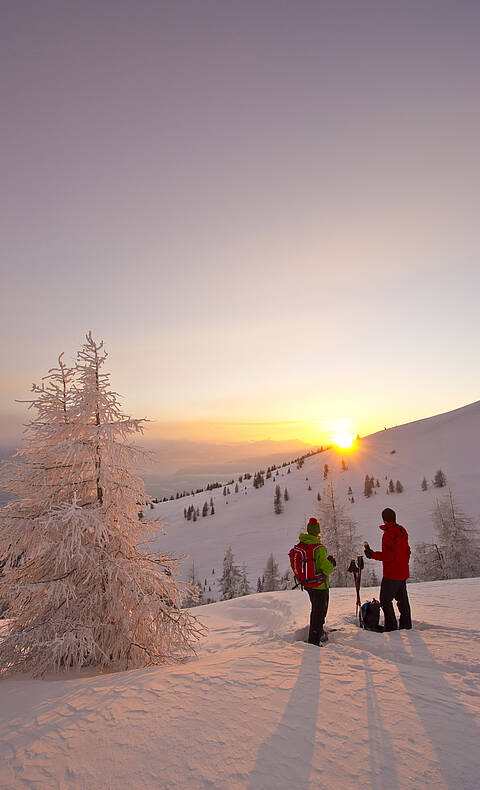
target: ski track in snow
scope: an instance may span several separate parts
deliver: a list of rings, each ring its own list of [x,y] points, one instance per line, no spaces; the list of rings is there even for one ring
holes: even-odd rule
[[[210,629],[196,657],[181,665],[101,675],[86,675],[41,681],[21,677],[0,682],[0,786],[3,790],[60,788],[64,790],[159,790],[263,790],[371,788],[377,790],[404,788],[450,788],[477,790],[480,784],[480,617],[478,610],[480,579],[409,585],[414,623],[413,631],[379,634],[361,631],[354,623],[354,592],[350,589],[332,589],[327,627],[334,628],[327,646],[320,649],[299,640],[305,638],[309,607],[307,596],[298,590],[255,595],[196,609],[196,613]]]

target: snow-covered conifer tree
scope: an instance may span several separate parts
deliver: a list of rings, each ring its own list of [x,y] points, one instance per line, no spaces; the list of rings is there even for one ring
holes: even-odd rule
[[[263,575],[263,590],[264,592],[279,590],[281,581],[279,571],[278,564],[275,560],[273,554],[270,554],[265,567]]]
[[[360,545],[360,537],[357,533],[356,522],[346,513],[346,507],[338,502],[333,482],[330,482],[326,488],[317,512],[321,530],[322,542],[325,546],[328,553],[333,555],[336,560],[336,567],[330,578],[330,585],[338,587],[349,586],[352,582],[351,574],[346,571],[352,558],[358,554]]]
[[[281,492],[280,486],[277,484],[275,488],[274,503],[274,511],[276,514],[280,514],[283,512],[283,508]]]
[[[221,600],[229,600],[239,596],[242,578],[239,568],[235,565],[233,552],[230,545],[225,551],[223,563],[223,574],[219,581],[221,596]]]
[[[191,607],[203,605],[205,602],[202,584],[197,576],[194,563],[193,561],[187,578],[187,583],[188,585],[186,595],[183,601],[183,607]],[[205,584],[206,586],[206,579]]]
[[[89,332],[73,372],[59,359],[59,368],[51,370],[41,387],[35,387],[30,407],[38,414],[27,427],[27,445],[6,469],[9,490],[18,498],[0,510],[0,556],[6,557],[5,574],[0,580],[0,598],[7,600],[9,621],[5,637],[0,643],[0,670],[28,670],[39,676],[47,672],[90,665],[119,668],[165,663],[188,655],[202,630],[193,616],[181,610],[182,587],[176,579],[178,560],[166,555],[146,553],[147,530],[159,521],[138,520],[138,505],[147,501],[142,480],[131,471],[139,452],[127,441],[131,434],[141,433],[143,422],[121,414],[117,396],[109,387],[109,376],[102,370],[106,357],[102,343],[96,344]]]
[[[245,563],[243,563],[242,568],[241,580],[239,587],[239,596],[245,596],[251,594],[251,588],[248,579],[247,571],[247,567]]]

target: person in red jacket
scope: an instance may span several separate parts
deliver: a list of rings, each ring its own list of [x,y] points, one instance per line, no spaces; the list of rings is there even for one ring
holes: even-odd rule
[[[383,576],[380,591],[380,603],[384,613],[384,631],[392,631],[398,629],[408,629],[412,628],[411,613],[407,590],[406,581],[409,577],[409,560],[411,552],[408,541],[408,534],[404,527],[396,523],[396,514],[390,507],[381,511],[384,524],[379,527],[383,531],[381,551],[372,551],[368,543],[365,543],[365,554],[367,558],[382,561],[383,565]],[[398,627],[393,605],[393,599],[396,600],[400,615]]]

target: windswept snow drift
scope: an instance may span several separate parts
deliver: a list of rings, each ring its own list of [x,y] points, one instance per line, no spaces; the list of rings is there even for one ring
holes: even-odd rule
[[[388,634],[361,632],[354,623],[354,598],[352,590],[332,589],[327,627],[341,629],[332,633],[325,649],[304,644],[309,607],[307,596],[299,591],[264,593],[198,608],[195,612],[210,629],[197,658],[178,666],[48,681],[11,678],[0,683],[0,789],[39,788],[70,790],[264,790],[372,788],[454,788],[472,790],[480,785],[480,615],[478,611],[480,579],[409,585],[415,629]]]

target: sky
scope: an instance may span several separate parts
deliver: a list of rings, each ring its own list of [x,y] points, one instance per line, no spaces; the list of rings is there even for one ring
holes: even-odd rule
[[[209,441],[301,440],[319,444],[341,425],[360,435],[479,400],[479,156],[480,3],[436,0],[389,2],[281,0],[64,2],[3,0],[0,11],[1,169],[0,437],[14,440],[27,411],[15,399],[28,399],[31,383],[44,376],[62,351],[72,361],[88,330],[106,342],[113,385],[129,414],[149,418],[151,436]]]

